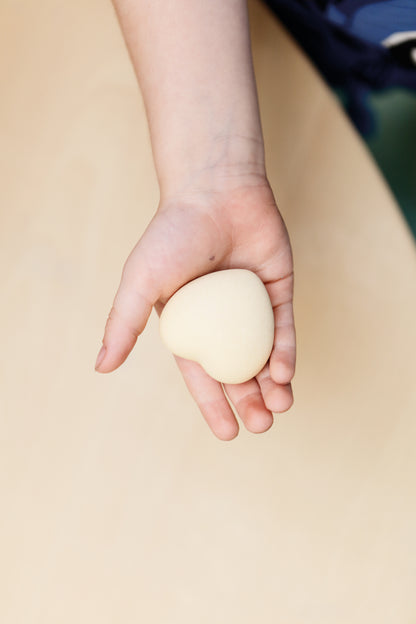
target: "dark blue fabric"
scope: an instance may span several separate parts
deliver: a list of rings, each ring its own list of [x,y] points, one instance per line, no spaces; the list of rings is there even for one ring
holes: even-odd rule
[[[365,136],[370,135],[374,128],[374,118],[366,103],[366,99],[370,91],[396,86],[400,86],[416,90],[416,60],[412,54],[412,49],[416,50],[416,36],[408,35],[408,41],[388,47],[381,42],[393,33],[416,30],[416,0],[264,0],[296,39],[329,84],[333,87],[342,89],[347,99],[346,108],[359,131]]]
[[[325,13],[329,20],[337,23],[353,34],[374,43],[379,43],[394,32],[414,31],[416,27],[416,7],[415,0],[329,0],[326,4]]]

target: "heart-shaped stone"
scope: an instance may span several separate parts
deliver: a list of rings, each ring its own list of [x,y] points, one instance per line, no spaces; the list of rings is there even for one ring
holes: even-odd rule
[[[274,337],[274,316],[268,293],[261,279],[254,273],[245,269],[228,269],[204,275],[184,285],[168,300],[160,316],[160,334],[164,343],[175,355],[198,362],[211,377],[223,383],[238,384],[250,379],[260,372],[268,360],[272,349]]]

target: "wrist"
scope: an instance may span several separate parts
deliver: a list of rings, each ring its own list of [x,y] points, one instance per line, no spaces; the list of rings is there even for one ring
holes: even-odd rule
[[[194,144],[188,153],[186,149],[168,162],[156,162],[156,169],[159,182],[161,200],[165,201],[173,198],[187,195],[229,191],[243,185],[250,186],[262,185],[266,181],[265,160],[263,138],[261,132],[254,134],[218,134],[210,139]]]

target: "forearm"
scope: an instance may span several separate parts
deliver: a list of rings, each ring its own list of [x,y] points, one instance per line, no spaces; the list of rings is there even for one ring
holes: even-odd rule
[[[218,165],[228,167],[246,167],[261,174],[264,167],[264,150],[251,52],[246,0],[113,0],[141,89],[148,120],[155,164],[160,186],[163,192],[169,195],[184,187],[192,174]]]

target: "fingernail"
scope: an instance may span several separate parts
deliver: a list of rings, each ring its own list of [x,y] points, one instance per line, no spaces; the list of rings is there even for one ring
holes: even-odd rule
[[[97,370],[103,361],[105,357],[106,353],[106,347],[103,345],[98,353],[95,365],[95,370]]]

